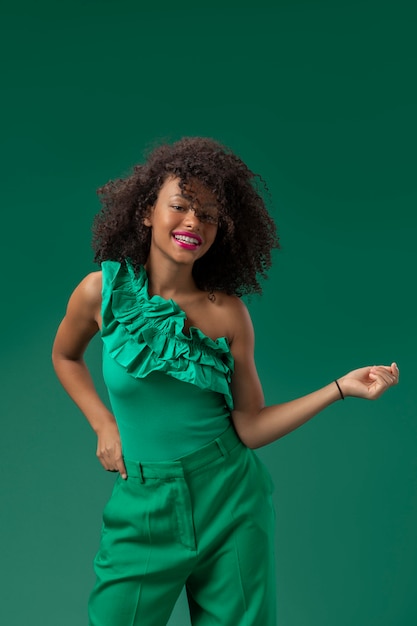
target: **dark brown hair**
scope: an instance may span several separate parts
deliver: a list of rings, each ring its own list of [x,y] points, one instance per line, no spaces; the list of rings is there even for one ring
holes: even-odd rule
[[[271,249],[279,246],[274,222],[268,213],[261,192],[268,193],[263,179],[251,171],[242,160],[221,144],[211,139],[196,137],[188,137],[172,144],[164,144],[154,149],[148,156],[145,163],[134,166],[132,175],[109,182],[97,190],[103,207],[96,217],[93,228],[93,247],[95,251],[95,261],[114,260],[122,262],[128,257],[137,269],[147,261],[150,245],[150,229],[144,225],[143,221],[151,206],[155,204],[160,188],[169,176],[179,177],[181,188],[192,179],[197,179],[216,196],[219,206],[219,226],[215,241],[206,254],[194,263],[193,276],[199,288],[208,291],[218,290],[237,295],[261,292],[260,277],[266,277],[266,272],[271,264]]]

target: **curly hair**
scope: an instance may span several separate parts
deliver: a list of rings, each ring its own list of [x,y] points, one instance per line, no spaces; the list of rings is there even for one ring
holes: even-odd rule
[[[211,139],[196,137],[186,137],[172,144],[162,144],[147,155],[146,163],[134,166],[133,171],[129,176],[110,181],[97,191],[103,207],[94,220],[93,231],[94,260],[99,263],[105,260],[115,260],[121,262],[128,258],[137,269],[146,262],[150,250],[151,231],[143,222],[151,207],[155,204],[160,189],[169,176],[178,178],[181,189],[193,179],[197,179],[215,195],[219,206],[219,225],[215,241],[206,254],[194,263],[193,276],[198,288],[212,292],[216,290],[240,296],[252,293],[261,293],[260,278],[265,278],[271,263],[271,250],[279,247],[275,225],[266,208],[261,192],[269,192],[261,177],[250,170],[230,149]]]

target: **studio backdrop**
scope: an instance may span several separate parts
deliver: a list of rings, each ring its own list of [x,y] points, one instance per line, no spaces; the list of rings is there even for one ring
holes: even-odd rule
[[[351,399],[337,403],[299,430],[259,451],[275,480],[277,599],[280,626],[416,626],[415,592],[417,572],[417,433],[415,385],[416,325],[415,283],[416,261],[416,15],[413,2],[309,0],[146,4],[132,0],[65,0],[61,2],[23,0],[1,8],[1,193],[3,282],[1,316],[1,584],[0,621],[9,626],[72,626],[86,624],[86,604],[93,581],[92,561],[98,545],[102,510],[115,479],[95,459],[95,435],[55,379],[50,360],[51,343],[72,289],[92,269],[91,223],[99,207],[95,189],[114,177],[124,176],[152,144],[189,135],[210,136],[231,147],[269,185],[269,204],[282,242],[262,294],[247,301],[256,330],[256,359],[268,404],[289,400],[334,380],[356,366],[397,361],[401,370],[401,384],[374,403]],[[100,367],[101,345],[97,336],[86,355],[100,392],[105,396]],[[185,596],[180,597],[169,626],[189,625]]]

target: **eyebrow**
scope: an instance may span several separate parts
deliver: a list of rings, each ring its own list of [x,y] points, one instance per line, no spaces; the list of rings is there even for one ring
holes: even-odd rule
[[[194,199],[194,197],[189,195],[181,194],[175,194],[172,196],[170,196],[170,200],[177,198],[188,200],[190,201]],[[201,205],[201,206],[206,208],[211,207],[218,209],[218,205],[215,203],[210,202],[206,203]]]

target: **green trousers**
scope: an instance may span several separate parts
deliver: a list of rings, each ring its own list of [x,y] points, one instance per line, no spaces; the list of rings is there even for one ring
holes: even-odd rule
[[[126,460],[128,480],[117,479],[112,495],[104,510],[101,543],[94,563],[97,579],[89,604],[89,626],[165,626],[182,588],[186,587],[192,624],[198,626],[276,626],[276,590],[274,566],[274,515],[271,498],[272,482],[266,469],[254,452],[243,445],[231,426],[222,436],[195,452],[172,462],[143,463]]]

